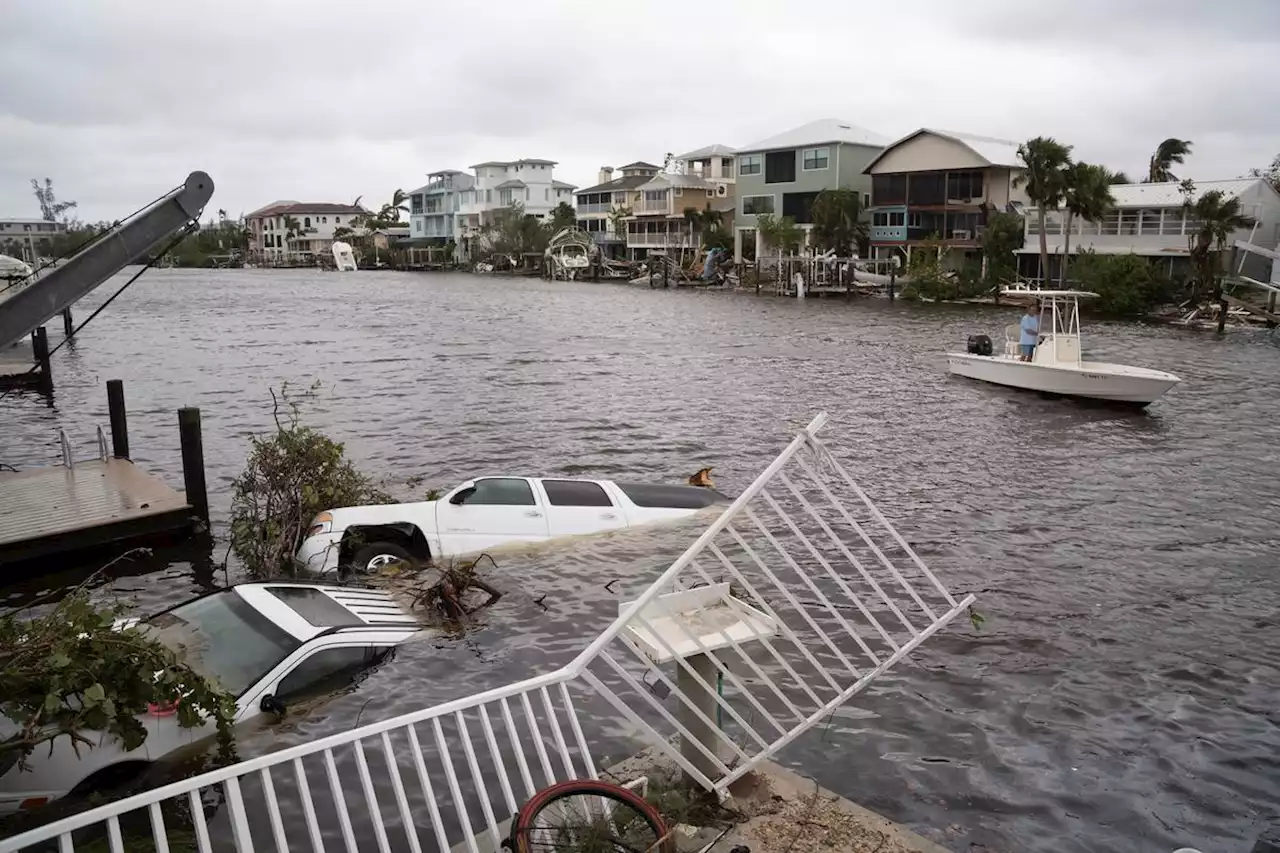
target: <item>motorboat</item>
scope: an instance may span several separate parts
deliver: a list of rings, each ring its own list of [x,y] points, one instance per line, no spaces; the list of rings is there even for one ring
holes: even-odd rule
[[[545,252],[545,257],[549,260],[552,277],[556,279],[574,280],[585,276],[591,264],[592,254],[596,250],[595,245],[589,234],[576,226],[570,226],[560,230],[551,239]]]
[[[947,353],[948,370],[952,374],[1006,386],[1050,394],[1145,406],[1156,400],[1181,381],[1177,375],[1156,369],[1082,359],[1079,313],[1079,299],[1097,297],[1096,293],[1072,290],[1038,290],[1015,288],[1001,291],[1006,296],[1039,300],[1039,340],[1029,361],[1023,360],[1020,344],[1020,325],[1015,323],[1005,327],[1003,351],[995,351],[991,338],[983,333],[969,337],[966,352]]]
[[[337,271],[355,271],[358,269],[357,265],[352,247],[347,243],[342,241],[335,241],[331,248]]]
[[[15,294],[33,280],[33,268],[20,259],[0,254],[0,302],[4,301]]]
[[[394,561],[422,564],[438,558],[545,542],[560,538],[595,534],[678,520],[730,504],[728,498],[710,486],[705,470],[694,476],[704,485],[639,484],[564,478],[482,477],[467,481],[434,500],[412,503],[335,508],[318,514],[294,558],[297,565],[307,571],[324,574],[348,568],[367,573]]]

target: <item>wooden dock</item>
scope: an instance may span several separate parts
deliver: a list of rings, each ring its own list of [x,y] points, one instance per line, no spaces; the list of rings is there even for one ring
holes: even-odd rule
[[[197,519],[197,513],[183,495],[125,459],[113,458],[77,463],[74,468],[54,467],[0,473],[0,566],[125,541],[133,541],[160,534],[189,529]]]

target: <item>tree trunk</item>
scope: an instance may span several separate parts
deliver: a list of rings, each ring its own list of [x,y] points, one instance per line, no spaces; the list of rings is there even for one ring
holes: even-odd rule
[[[1040,275],[1041,288],[1049,278],[1048,261],[1047,238],[1045,231],[1045,225],[1046,215],[1043,203],[1037,206],[1038,216],[1040,253],[1041,264]]]
[[[1066,273],[1068,264],[1071,228],[1073,216],[1069,211],[1065,217],[1064,228],[1064,237],[1063,252],[1060,267],[1059,288],[1065,290],[1066,288]]]

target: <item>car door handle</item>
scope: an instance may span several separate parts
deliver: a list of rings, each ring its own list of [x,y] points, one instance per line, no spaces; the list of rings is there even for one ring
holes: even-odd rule
[[[609,520],[614,520],[618,517],[613,513],[603,513],[601,516],[602,519]]]
[[[530,510],[525,513],[526,517],[537,518],[542,517],[542,513],[538,511],[534,510]]]

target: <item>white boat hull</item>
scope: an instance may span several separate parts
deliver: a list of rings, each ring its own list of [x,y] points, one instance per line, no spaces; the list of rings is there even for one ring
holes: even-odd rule
[[[1162,371],[1100,362],[1083,362],[1079,365],[1047,365],[1024,362],[1005,356],[984,356],[967,353],[948,353],[948,370],[952,374],[1006,386],[1050,394],[1145,406],[1157,399],[1180,381],[1179,377]]]

